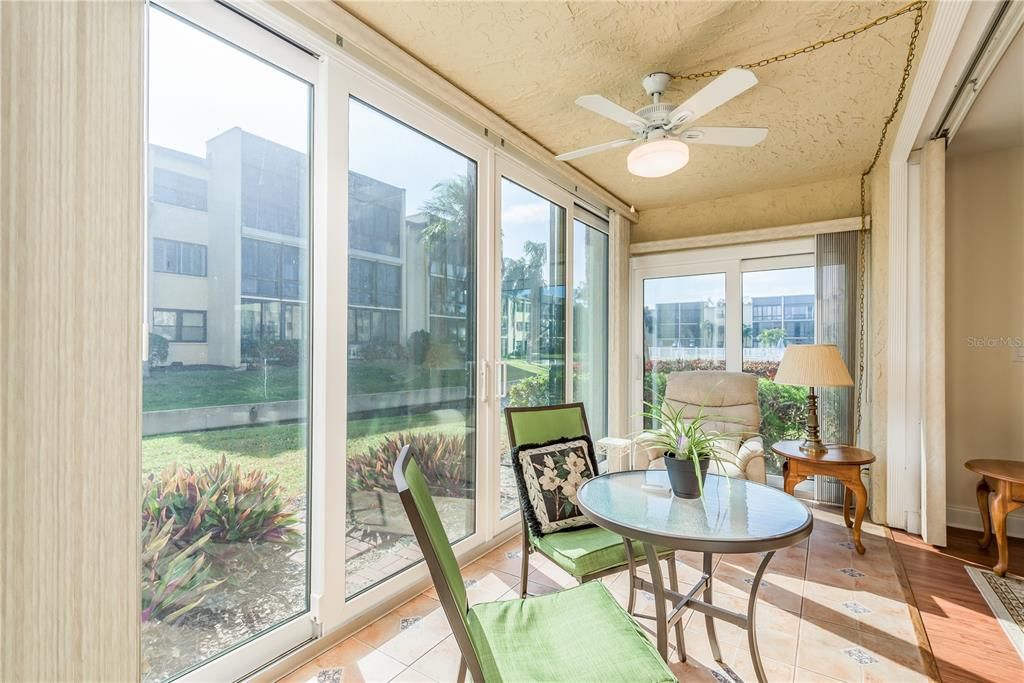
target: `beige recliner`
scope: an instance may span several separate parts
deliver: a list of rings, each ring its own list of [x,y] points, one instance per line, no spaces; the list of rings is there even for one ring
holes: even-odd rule
[[[705,415],[720,417],[727,421],[709,421],[706,429],[719,432],[722,436],[717,440],[720,462],[712,461],[709,472],[766,483],[763,440],[758,434],[761,418],[757,388],[758,377],[752,374],[718,371],[685,371],[670,373],[665,393],[665,400],[677,409],[682,409],[684,417],[694,417],[703,403]],[[635,438],[633,467],[637,469],[665,467],[662,449],[651,443],[646,431]]]

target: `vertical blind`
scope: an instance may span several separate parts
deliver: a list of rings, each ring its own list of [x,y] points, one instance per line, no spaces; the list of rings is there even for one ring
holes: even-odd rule
[[[816,295],[818,309],[816,337],[820,344],[836,344],[852,376],[857,382],[858,284],[858,231],[847,231],[816,235],[815,265]],[[853,444],[855,436],[854,388],[822,388],[819,400],[822,419],[822,438],[827,443]],[[832,477],[816,477],[816,497],[821,501],[841,503],[843,499],[843,488]]]

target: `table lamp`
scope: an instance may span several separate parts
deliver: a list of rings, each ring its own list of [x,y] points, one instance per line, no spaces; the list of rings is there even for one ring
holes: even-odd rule
[[[828,344],[797,344],[787,346],[774,380],[776,383],[809,387],[806,434],[800,449],[808,454],[821,455],[826,453],[827,449],[820,439],[815,387],[844,387],[853,386],[853,381],[844,363],[837,345]]]

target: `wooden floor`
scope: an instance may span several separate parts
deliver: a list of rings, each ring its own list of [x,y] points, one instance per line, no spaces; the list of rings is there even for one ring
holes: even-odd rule
[[[949,527],[947,548],[937,548],[923,543],[920,537],[894,529],[892,533],[922,619],[926,634],[943,682],[982,681],[1021,683],[1024,679],[1024,665],[972,581],[964,569],[964,564],[974,564],[988,568],[995,564],[995,542],[987,552],[979,550],[977,543],[980,533]],[[1010,572],[1024,576],[1024,540],[1010,539]]]

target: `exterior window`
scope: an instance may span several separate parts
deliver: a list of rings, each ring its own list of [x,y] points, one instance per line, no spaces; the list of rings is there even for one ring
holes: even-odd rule
[[[201,211],[207,211],[207,182],[202,179],[161,168],[156,168],[153,172],[153,189],[152,200]]]
[[[401,266],[356,258],[352,257],[350,261],[349,283],[350,289],[350,305],[369,306],[381,308],[392,308],[397,309],[402,307],[401,278]]]
[[[206,245],[157,238],[153,239],[153,271],[160,272],[205,277],[207,273],[207,249]]]
[[[247,227],[292,236],[302,236],[305,223],[302,214],[302,208],[308,200],[308,159],[306,155],[277,143],[246,133],[242,139],[242,208],[243,224]]]
[[[153,309],[153,332],[173,342],[206,342],[206,312],[164,309]]]
[[[405,204],[405,190],[355,172],[349,172],[349,245],[351,249],[394,257],[399,257],[401,253],[401,233]]]
[[[289,299],[302,299],[304,294],[300,271],[305,263],[305,251],[298,247],[248,238],[241,238],[242,267],[241,290],[243,295],[262,296]]]

